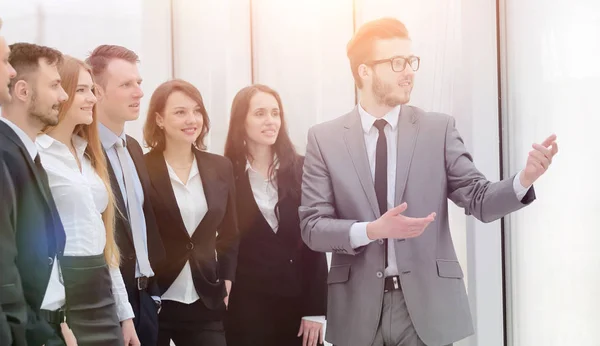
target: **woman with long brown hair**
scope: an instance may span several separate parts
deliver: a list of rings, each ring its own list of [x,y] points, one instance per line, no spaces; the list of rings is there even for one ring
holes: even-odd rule
[[[59,68],[62,86],[69,96],[69,100],[60,105],[57,125],[45,128],[36,141],[42,164],[48,174],[49,186],[66,233],[66,242],[64,253],[59,256],[52,272],[47,294],[41,306],[46,318],[55,325],[66,320],[79,345],[124,345],[124,338],[131,339],[136,334],[132,323],[133,313],[119,268],[120,257],[114,234],[115,207],[106,162],[99,137],[94,106],[97,100],[94,94],[94,84],[90,69],[84,62],[66,55],[64,61]]]
[[[239,247],[238,264],[235,283],[232,288],[226,323],[227,341],[229,346],[260,346],[293,345],[313,346],[323,342],[323,328],[326,305],[327,286],[326,282],[327,266],[325,254],[312,251],[302,242],[298,212],[300,196],[303,157],[297,154],[287,132],[286,120],[280,95],[268,86],[256,84],[240,90],[233,100],[228,133],[225,148],[225,156],[232,160],[236,182],[238,220],[241,239]]]
[[[200,92],[191,83],[181,80],[172,80],[159,85],[152,95],[144,128],[144,138],[151,151],[144,156],[153,188],[150,196],[159,231],[166,251],[166,260],[162,267],[157,268],[156,274],[163,301],[159,321],[158,346],[169,346],[171,340],[178,346],[226,346],[222,320],[225,312],[230,288],[235,275],[237,254],[237,226],[235,206],[235,187],[231,164],[225,157],[206,152],[203,141],[209,130],[209,118]]]

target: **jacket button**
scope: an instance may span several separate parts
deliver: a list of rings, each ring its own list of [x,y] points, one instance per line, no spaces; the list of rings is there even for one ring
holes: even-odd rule
[[[130,259],[128,260],[134,260],[135,259],[135,255],[134,254],[130,254],[128,258]]]
[[[54,258],[50,257],[48,257],[49,265],[50,266],[52,266],[54,262]]]
[[[290,264],[293,264],[293,260],[291,258],[289,261]]]
[[[186,247],[188,250],[192,250],[194,248],[194,244],[190,242],[191,243],[188,243]]]
[[[383,277],[383,273],[380,271],[379,270],[376,274],[377,278],[382,278]]]
[[[384,240],[383,239],[379,239],[378,242],[381,246],[382,245],[384,244]]]

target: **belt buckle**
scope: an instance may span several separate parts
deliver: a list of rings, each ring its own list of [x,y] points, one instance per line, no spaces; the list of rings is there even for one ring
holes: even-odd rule
[[[145,290],[147,288],[148,284],[148,277],[144,276],[143,276],[136,279],[137,283],[137,287],[139,291]]]

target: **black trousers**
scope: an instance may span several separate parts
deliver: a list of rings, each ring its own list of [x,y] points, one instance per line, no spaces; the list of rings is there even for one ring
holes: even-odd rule
[[[159,319],[158,346],[170,346],[170,339],[178,346],[226,346],[225,334],[222,319],[224,306],[218,311],[213,311],[206,308],[200,299],[191,304],[185,304],[174,301],[164,300],[162,303],[162,309],[159,315]]]
[[[227,341],[227,346],[302,346],[302,337],[297,337],[302,318],[301,307],[301,299],[297,297],[286,297],[276,296],[244,289],[233,285],[225,321]]]
[[[140,291],[136,289],[128,291],[129,300],[135,315],[134,324],[136,332],[142,346],[153,346],[157,345],[159,323],[158,322],[157,306],[149,293],[145,290]]]

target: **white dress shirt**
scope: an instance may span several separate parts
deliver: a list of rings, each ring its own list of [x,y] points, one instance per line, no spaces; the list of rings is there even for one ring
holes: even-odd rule
[[[279,226],[275,210],[275,207],[278,201],[278,187],[276,178],[272,180],[264,177],[261,173],[255,170],[252,166],[248,160],[246,164],[246,169],[255,201],[261,213],[272,229],[276,234]],[[302,318],[314,322],[325,323],[325,316],[307,316]],[[279,167],[278,165],[275,168],[276,171]]]
[[[82,169],[78,167],[77,161],[67,146],[47,135],[39,135],[36,141],[42,164],[48,175],[49,185],[59,213],[66,235],[66,240],[64,252],[64,256],[91,256],[103,254],[105,249],[106,241],[106,229],[102,218],[102,214],[108,206],[108,193],[102,180],[97,174],[85,152],[88,143],[81,137],[73,136],[73,144]],[[112,281],[112,290],[116,303],[119,320],[132,319],[134,315],[119,268],[108,267]],[[47,310],[57,310],[65,304],[65,290],[58,269],[58,261],[54,261],[49,284],[41,308]]]
[[[255,201],[260,211],[267,222],[271,227],[274,233],[277,233],[278,227],[278,221],[275,210],[275,207],[278,201],[278,191],[276,178],[272,180],[264,177],[261,173],[255,170],[251,165],[249,161],[247,161],[246,168]],[[277,170],[278,166],[274,169]]]
[[[398,127],[398,123],[401,106],[397,106],[381,118],[388,121],[384,128],[387,142],[387,165],[388,169],[387,180],[387,202],[388,210],[395,207],[396,160],[397,156]],[[374,181],[375,168],[376,146],[379,135],[379,132],[373,123],[378,119],[365,111],[359,103],[358,109],[363,130],[364,138],[367,154],[373,181]],[[367,231],[367,226],[368,222],[357,222],[351,226],[350,233],[350,241],[353,248],[361,247],[373,241],[368,238]],[[385,276],[391,276],[398,275],[396,256],[394,243],[394,239],[388,239],[388,265],[385,269]],[[517,174],[513,181],[513,187],[518,199],[522,199],[528,191],[529,187],[523,187],[520,182],[519,174]]]
[[[201,178],[199,172],[196,158],[194,158],[186,184],[182,182],[168,162],[166,163],[172,187],[181,215],[183,222],[190,237],[193,235],[196,229],[208,211],[208,207]],[[199,297],[195,288],[189,262],[187,261],[181,272],[166,292],[162,296],[162,300],[171,300],[186,304],[194,303]]]

